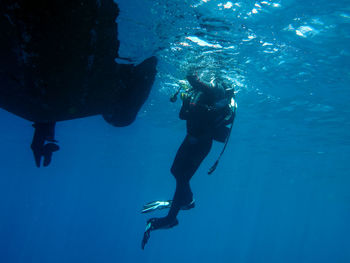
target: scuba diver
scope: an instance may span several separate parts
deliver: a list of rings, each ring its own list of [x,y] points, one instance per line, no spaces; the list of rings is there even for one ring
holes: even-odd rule
[[[171,171],[176,180],[176,186],[175,193],[172,200],[164,201],[154,201],[147,204],[143,208],[142,213],[146,213],[161,209],[170,208],[166,217],[148,219],[142,242],[142,248],[143,250],[150,237],[150,232],[159,229],[167,229],[178,225],[177,216],[180,210],[187,210],[195,207],[195,203],[190,185],[190,181],[202,162],[210,151],[214,140],[225,144],[217,160],[207,173],[210,174],[215,170],[222,155],[226,147],[232,128],[236,110],[236,104],[234,100],[234,89],[225,87],[223,81],[219,81],[214,79],[209,83],[205,83],[199,80],[198,75],[190,75],[186,77],[191,87],[180,87],[170,99],[174,103],[179,93],[183,102],[179,116],[181,120],[186,120],[187,132],[185,139],[178,150],[172,166]],[[181,90],[185,91],[180,93]]]
[[[55,140],[55,128],[56,122],[52,122],[44,123],[34,122],[33,126],[35,130],[31,146],[33,153],[36,165],[38,168],[40,167],[42,158],[43,158],[43,166],[46,167],[50,164],[52,157],[52,153],[58,151],[59,147],[57,144],[58,141]]]

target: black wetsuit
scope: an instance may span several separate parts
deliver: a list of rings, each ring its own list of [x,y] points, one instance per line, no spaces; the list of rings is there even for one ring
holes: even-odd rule
[[[233,95],[233,91],[227,92],[224,87],[220,86],[212,87],[200,82],[196,77],[191,76],[187,78],[192,87],[183,100],[183,104],[180,113],[180,118],[187,121],[187,133],[185,138],[178,150],[172,166],[171,171],[176,180],[176,188],[171,207],[167,216],[162,218],[153,218],[148,221],[152,224],[150,231],[162,228],[168,228],[178,224],[177,217],[178,212],[193,201],[193,195],[190,186],[190,181],[203,160],[207,156],[211,149],[213,140],[221,142],[225,142],[230,130],[227,125],[233,122],[234,115],[230,105],[230,101]]]

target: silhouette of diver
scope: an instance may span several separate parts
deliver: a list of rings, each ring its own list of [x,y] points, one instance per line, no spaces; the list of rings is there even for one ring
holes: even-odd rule
[[[59,151],[59,145],[58,147],[57,142],[55,139],[55,122],[49,122],[47,123],[34,123],[33,126],[35,130],[31,146],[34,156],[35,162],[37,167],[40,167],[42,158],[44,158],[43,162],[43,166],[46,167],[50,164],[52,157],[53,152]]]
[[[175,193],[172,200],[164,201],[154,201],[145,205],[141,213],[145,213],[166,208],[170,208],[167,216],[159,218],[152,218],[147,221],[146,228],[142,242],[142,248],[143,250],[150,237],[150,232],[159,229],[167,229],[178,225],[177,216],[180,210],[187,210],[195,207],[195,204],[190,186],[190,181],[201,163],[211,150],[213,140],[224,143],[226,143],[218,159],[213,166],[208,172],[210,174],[214,171],[227,144],[235,116],[236,105],[234,99],[234,88],[227,89],[222,82],[217,81],[215,84],[214,80],[207,84],[200,81],[197,76],[189,75],[187,79],[191,86],[185,93],[181,93],[181,97],[183,101],[182,107],[180,111],[180,119],[186,120],[187,132],[185,139],[178,150],[172,166],[171,171],[176,180],[176,186]],[[176,97],[180,90],[180,88],[171,99],[172,102],[176,101]]]

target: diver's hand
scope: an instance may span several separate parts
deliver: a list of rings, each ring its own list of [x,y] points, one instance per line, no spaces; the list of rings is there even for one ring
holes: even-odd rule
[[[36,123],[32,126],[36,129],[35,130],[31,147],[34,156],[35,162],[37,167],[40,167],[42,158],[44,158],[43,163],[44,168],[49,165],[52,159],[52,153],[58,151],[59,147],[56,140],[54,140],[54,133],[55,123]],[[45,144],[46,141],[50,142]]]

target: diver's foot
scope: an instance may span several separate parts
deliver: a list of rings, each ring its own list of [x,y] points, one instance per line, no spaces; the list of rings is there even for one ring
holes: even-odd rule
[[[168,229],[178,225],[179,223],[177,219],[178,218],[170,219],[167,217],[163,217],[161,218],[152,218],[147,221],[147,225],[146,230],[148,226],[151,231],[161,229]]]
[[[147,221],[147,223],[143,238],[141,247],[142,247],[143,250],[148,241],[149,240],[151,231],[159,229],[168,229],[178,225],[179,222],[178,222],[177,218],[172,219],[166,218],[168,217],[165,217],[161,218],[152,218]]]
[[[170,208],[172,203],[172,200],[167,200],[169,201],[153,201],[148,203],[144,205],[143,210],[142,208],[141,213],[146,213],[167,208]]]
[[[144,205],[143,210],[142,208],[141,213],[147,213],[168,208],[170,208],[173,202],[172,200],[169,200],[165,201],[153,201],[148,203]],[[195,201],[193,198],[190,202],[180,206],[180,210],[187,210],[191,209],[195,207]]]

